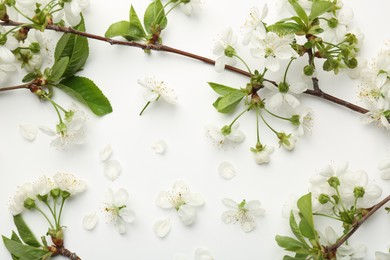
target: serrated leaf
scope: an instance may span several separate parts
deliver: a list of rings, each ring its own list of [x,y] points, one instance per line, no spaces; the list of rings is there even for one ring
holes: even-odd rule
[[[72,34],[64,34],[57,43],[55,51],[55,61],[57,61],[63,57],[69,57],[69,62],[66,70],[63,75],[63,77],[67,77],[72,76],[77,72],[84,66],[89,55],[89,49],[88,42],[87,38]],[[74,28],[80,31],[85,31],[84,19],[82,18],[81,23]]]
[[[302,218],[299,224],[299,229],[304,237],[308,238],[309,239],[315,239],[315,230],[312,229],[305,218]]]
[[[130,34],[131,36],[136,38],[137,39],[141,39],[145,37],[146,37],[146,33],[136,12],[132,5],[131,6],[129,15],[130,27],[129,25]]]
[[[286,22],[282,23],[276,23],[267,27],[268,30],[276,33],[280,35],[290,34],[294,33],[303,32],[304,30],[304,28],[300,25],[295,23],[289,22]]]
[[[292,6],[298,16],[299,17],[300,17],[305,24],[308,24],[309,19],[306,13],[306,12],[296,0],[289,0],[289,2]]]
[[[300,198],[297,203],[297,205],[303,218],[305,219],[312,230],[314,230],[314,223],[312,209],[312,204],[311,193],[308,193]]]
[[[310,16],[310,18],[311,20],[318,17],[324,13],[330,11],[333,7],[333,3],[328,1],[314,1],[312,5]]]
[[[210,82],[208,82],[208,83],[213,90],[220,95],[222,95],[223,96],[236,91],[240,91],[241,93],[241,90],[230,87],[216,83]]]
[[[120,21],[110,25],[105,34],[106,39],[107,38],[110,38],[118,36],[126,37],[130,37],[130,29],[129,31],[130,26],[130,22],[126,21]]]
[[[38,260],[42,259],[43,256],[50,254],[51,253],[47,250],[42,249],[22,244],[2,236],[4,244],[8,251],[18,259],[21,260]]]
[[[144,15],[144,24],[146,31],[150,34],[156,33],[158,31],[156,30],[161,30],[165,28],[167,24],[167,20],[163,6],[161,2],[161,0],[154,0],[147,8]]]
[[[289,222],[291,230],[296,237],[306,248],[310,248],[307,244],[304,238],[304,237],[301,232],[300,228],[297,223],[295,219],[295,217],[292,211],[290,213],[290,217]]]
[[[78,100],[86,104],[91,110],[95,115],[102,116],[112,112],[112,108],[110,103],[107,98],[93,81],[87,78],[83,77],[76,76],[72,76],[64,79],[56,86],[68,94],[72,96]]]
[[[306,253],[308,254],[309,252],[300,241],[297,240],[290,237],[276,235],[275,239],[278,245],[288,251],[299,253],[301,254]]]
[[[35,236],[25,222],[20,214],[13,217],[16,226],[20,237],[23,241],[25,243],[28,245],[35,247],[41,247],[41,245],[35,237]]]
[[[51,73],[48,79],[48,81],[54,83],[61,79],[66,70],[69,63],[69,57],[63,57],[56,61],[55,62],[53,66],[52,65]]]
[[[230,92],[230,93],[222,97],[219,97],[213,104],[214,107],[221,113],[228,113],[232,111],[240,102],[245,95],[246,97],[246,93],[242,91],[233,91],[235,92]]]

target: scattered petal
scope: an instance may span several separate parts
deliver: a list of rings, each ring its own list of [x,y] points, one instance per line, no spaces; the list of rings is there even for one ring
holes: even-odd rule
[[[83,228],[87,230],[91,230],[94,229],[98,222],[98,216],[96,211],[86,215],[83,219],[82,222]]]
[[[19,129],[21,134],[26,140],[30,141],[34,141],[38,133],[38,131],[36,127],[32,125],[28,125],[27,124],[23,125],[19,125]]]
[[[99,157],[100,161],[104,162],[108,160],[109,159],[111,155],[113,150],[112,149],[112,148],[111,144],[106,145],[101,151],[100,150]]]
[[[221,177],[228,180],[234,178],[236,176],[236,172],[233,166],[228,162],[223,162],[219,164],[218,168],[218,172]]]
[[[111,160],[104,163],[104,174],[109,180],[114,181],[121,175],[122,167],[120,163],[116,160]]]
[[[214,260],[214,258],[209,250],[204,248],[197,248],[195,252],[195,255],[194,259],[197,260]]]
[[[170,231],[171,229],[171,222],[169,218],[165,218],[167,219],[164,219],[156,221],[153,227],[153,228],[155,235],[161,238],[165,237]]]
[[[165,141],[161,140],[159,140],[157,141],[152,144],[152,148],[155,153],[158,154],[162,154],[164,153],[166,149],[166,145]]]
[[[56,131],[55,131],[52,129],[48,127],[44,126],[39,126],[38,129],[43,133],[49,136],[54,136],[56,135]]]

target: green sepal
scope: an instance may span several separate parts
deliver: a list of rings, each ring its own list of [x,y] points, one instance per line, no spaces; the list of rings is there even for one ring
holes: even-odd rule
[[[162,30],[166,27],[167,23],[167,19],[165,13],[161,0],[154,0],[147,8],[144,15],[144,26],[146,30],[147,33],[152,34]]]
[[[229,113],[234,110],[234,109],[247,94],[244,91],[238,90],[230,92],[230,93],[218,98],[213,104],[214,107],[221,113]]]
[[[77,72],[82,69],[86,62],[89,55],[89,50],[88,41],[86,37],[84,37],[72,34],[64,34],[57,43],[54,56],[56,61],[57,61],[64,57],[69,57],[69,62],[65,71],[62,76],[65,77],[73,76]],[[82,31],[86,31],[83,17],[80,24],[74,27],[77,30]]]
[[[22,244],[16,241],[10,239],[4,236],[2,236],[3,241],[5,246],[11,254],[16,258],[13,259],[24,260],[39,260],[46,256],[51,255],[51,253],[47,250],[34,247],[27,245]]]
[[[51,83],[55,83],[61,79],[67,68],[69,63],[69,57],[63,57],[58,60],[57,59],[51,69],[51,72],[48,78],[48,81]]]
[[[302,7],[297,1],[298,0],[288,0],[289,2],[292,6],[298,16],[299,17],[300,17],[305,24],[308,24],[309,20],[308,16],[307,16],[306,12]]]
[[[110,103],[107,98],[93,81],[87,78],[83,77],[76,76],[72,76],[64,79],[55,87],[57,87],[73,97],[78,100],[86,104],[91,110],[95,115],[102,116],[108,114],[112,112],[112,108]]]
[[[35,247],[40,247],[42,246],[36,238],[28,226],[25,222],[21,215],[20,214],[13,217],[13,218],[15,225],[16,226],[20,237],[23,242],[30,246]]]
[[[318,17],[324,13],[332,10],[332,9],[334,5],[332,2],[328,1],[313,1],[313,2],[310,15],[309,16],[311,20],[312,20]]]

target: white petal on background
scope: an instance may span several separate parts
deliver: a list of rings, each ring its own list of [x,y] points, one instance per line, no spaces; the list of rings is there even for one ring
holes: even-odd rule
[[[54,136],[56,135],[56,131],[55,131],[52,129],[48,127],[44,126],[39,126],[38,129],[43,133],[49,136]]]
[[[36,127],[32,125],[25,124],[23,125],[19,125],[19,129],[21,134],[26,140],[30,141],[34,141],[38,133],[38,131]]]
[[[236,172],[233,166],[233,165],[228,162],[223,162],[219,164],[218,168],[218,172],[221,177],[228,180],[234,178],[236,176]]]
[[[82,226],[83,224],[84,229],[89,230],[90,230],[94,229],[98,222],[98,216],[96,211],[91,213],[84,216],[84,217],[82,221]]]
[[[209,250],[204,248],[197,248],[195,252],[195,255],[194,260],[214,260],[214,258]]]
[[[101,151],[100,150],[99,157],[100,161],[104,162],[108,160],[110,157],[113,151],[112,148],[111,144],[106,145]]]
[[[171,228],[171,221],[169,218],[165,218],[167,219],[164,219],[156,221],[154,225],[153,224],[153,229],[156,236],[162,238],[164,237],[170,232]]]
[[[104,174],[109,180],[114,181],[119,177],[122,171],[122,167],[120,163],[116,160],[111,160],[104,163]]]
[[[162,154],[164,153],[166,149],[166,145],[165,141],[161,140],[158,140],[153,143],[151,147],[152,147],[153,151],[157,154]]]

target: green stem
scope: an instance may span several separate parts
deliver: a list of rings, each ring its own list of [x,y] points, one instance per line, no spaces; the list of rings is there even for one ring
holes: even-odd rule
[[[63,124],[63,121],[59,110],[58,107],[60,108],[62,108],[58,106],[55,102],[45,95],[44,94],[45,99],[49,101],[53,106],[56,112],[59,119],[60,124]]]
[[[11,6],[20,14],[28,20],[32,22],[33,24],[34,22],[34,21],[22,12],[14,5]]]
[[[286,68],[284,75],[283,81],[285,84],[286,81],[287,73],[289,69],[291,64],[292,64],[292,61],[296,58],[291,58]]]
[[[272,130],[278,137],[278,132],[271,127],[266,121],[261,113],[259,113],[260,116],[262,120],[267,126],[270,130]]]
[[[321,213],[313,213],[313,215],[317,216],[321,216],[337,220],[343,222],[343,220],[337,217],[332,216]]]
[[[264,108],[266,112],[275,117],[283,120],[291,121],[291,118],[288,118],[280,116],[277,115],[268,110],[269,109]]]
[[[260,110],[258,106],[256,106],[256,131],[257,141],[257,145],[255,145],[261,147],[262,145],[260,141],[259,126],[259,120]]]
[[[64,204],[66,200],[67,199],[62,198],[62,200],[59,213],[58,218],[57,224],[56,228],[59,229],[60,227],[60,222],[63,208]]]
[[[35,206],[34,209],[35,209],[43,215],[44,217],[48,222],[51,228],[53,229],[53,225],[49,218],[47,216],[38,206]]]
[[[245,113],[250,110],[250,107],[247,108],[238,115],[232,122],[229,126],[230,127],[232,127],[235,122]]]
[[[47,201],[44,202],[44,203],[49,209],[53,217],[55,222],[55,226],[57,226],[57,221],[55,213]]]
[[[168,10],[165,15],[167,17],[169,13],[181,3],[181,1],[180,1],[177,3],[172,7],[170,7],[172,8]]]
[[[148,101],[141,111],[139,115],[141,116],[148,106],[150,105],[151,101]]]
[[[239,55],[235,54],[232,56],[235,56],[237,58],[244,64],[248,71],[250,75],[253,75],[251,71],[251,70],[248,65]]]
[[[163,7],[157,14],[155,19],[151,25],[154,26],[156,23],[158,19],[167,6],[172,3],[172,0],[171,0],[167,2]],[[165,18],[167,15],[168,14],[165,14]]]

